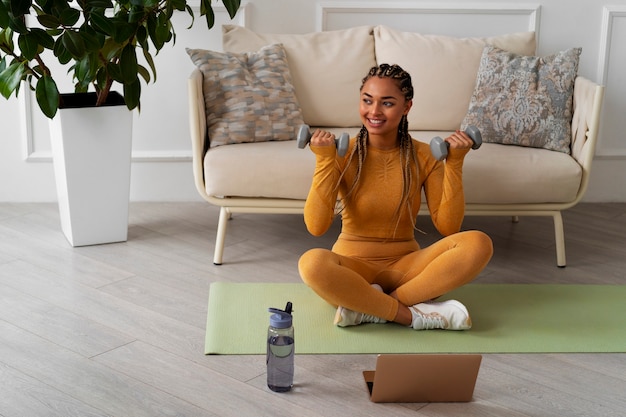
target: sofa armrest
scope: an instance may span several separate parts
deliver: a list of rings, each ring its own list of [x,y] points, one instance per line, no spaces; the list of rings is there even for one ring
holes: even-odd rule
[[[581,185],[575,204],[582,198],[585,192],[589,181],[589,177],[597,143],[600,120],[600,116],[605,88],[583,77],[578,76],[575,82],[573,102],[572,134],[571,153],[581,166],[583,170]]]
[[[206,125],[206,118],[204,98],[202,89],[203,81],[203,74],[196,68],[191,74],[188,80],[189,117],[190,129],[190,133],[192,144],[192,166],[195,184],[198,191],[203,198],[208,198],[205,187],[204,167],[203,164],[205,154],[209,147]]]

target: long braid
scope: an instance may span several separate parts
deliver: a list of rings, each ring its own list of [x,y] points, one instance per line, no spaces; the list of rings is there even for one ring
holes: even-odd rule
[[[414,228],[415,220],[411,214],[412,210],[411,204],[413,193],[416,192],[414,185],[419,182],[418,176],[418,162],[412,139],[409,134],[408,120],[405,114],[398,127],[398,139],[400,150],[400,161],[402,165],[403,187],[402,196],[395,213],[396,221],[396,230],[399,223],[403,207],[407,206]],[[356,138],[356,143],[348,157],[345,167],[340,176],[337,188],[348,168],[356,159],[357,169],[354,181],[342,199],[341,211],[345,205],[344,201],[352,195],[358,187],[365,158],[367,154],[368,132],[363,124]],[[410,75],[398,65],[381,64],[380,66],[372,67],[362,81],[361,90],[367,80],[375,76],[382,78],[390,78],[397,81],[400,90],[407,101],[412,99],[414,94]]]
[[[408,132],[408,122],[406,114],[400,122],[398,135],[400,139],[400,145],[401,149],[400,154],[401,162],[403,166],[403,188],[402,197],[396,210],[396,229],[400,219],[402,208],[406,205],[414,228],[415,226],[415,218],[411,215],[412,211],[412,201],[413,193],[415,192],[414,183],[418,183],[418,162],[413,142]],[[412,167],[416,168],[413,171]]]
[[[367,152],[368,132],[364,125],[362,126],[356,137],[356,143],[348,157],[348,162],[345,166],[344,170],[342,171],[336,186],[338,187],[348,167],[352,162],[356,155],[357,167],[357,171],[353,182],[350,188],[342,198],[342,202],[341,209],[343,209],[343,200],[346,200],[355,190],[359,182],[362,169]]]

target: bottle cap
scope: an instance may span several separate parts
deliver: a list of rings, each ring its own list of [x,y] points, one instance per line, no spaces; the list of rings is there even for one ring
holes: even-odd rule
[[[277,328],[288,328],[292,326],[292,317],[291,313],[292,309],[292,303],[288,302],[284,311],[276,308],[269,308],[268,311],[275,314],[270,315],[270,326]]]

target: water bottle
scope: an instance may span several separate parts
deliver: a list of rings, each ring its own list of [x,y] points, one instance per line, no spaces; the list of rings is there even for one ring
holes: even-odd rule
[[[284,311],[274,308],[269,308],[268,311],[273,313],[270,317],[270,324],[268,329],[267,346],[267,385],[272,391],[279,392],[285,392],[290,391],[293,385],[294,367],[294,329],[292,325],[292,303],[288,302]]]

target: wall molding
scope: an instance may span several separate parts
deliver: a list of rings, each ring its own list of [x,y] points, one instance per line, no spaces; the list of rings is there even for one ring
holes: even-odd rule
[[[469,15],[524,15],[528,17],[528,31],[535,31],[537,42],[539,44],[540,15],[541,4],[526,4],[522,3],[517,5],[476,3],[461,3],[441,4],[437,3],[425,4],[413,4],[401,2],[386,2],[380,6],[374,6],[368,2],[322,2],[317,4],[316,25],[316,30],[321,31],[328,30],[327,23],[329,16],[333,14],[349,13],[354,14],[362,13],[367,14],[440,14],[454,15],[458,14]]]
[[[601,35],[598,66],[597,75],[600,83],[605,86],[608,76],[608,71],[610,56],[610,49],[612,41],[612,31],[615,18],[626,18],[626,6],[604,6],[603,9],[601,29]]]
[[[34,129],[33,111],[38,111],[35,99],[28,85],[22,84],[22,90],[28,94],[20,94],[18,98],[20,109],[20,118],[22,150],[23,160],[27,162],[39,163],[43,162],[47,163],[52,162],[52,152],[49,150],[38,150],[35,142]],[[192,160],[192,154],[191,150],[173,150],[133,150],[132,155],[132,162],[188,162]],[[233,21],[233,23],[246,27],[248,26],[248,16],[246,12],[249,2],[242,2],[239,10]],[[196,19],[205,19],[200,14],[200,1],[194,1],[190,6],[194,13]],[[215,14],[228,14],[226,9],[222,4],[213,6]]]
[[[613,32],[614,24],[617,19],[626,19],[626,6],[604,6],[602,15],[601,34],[598,59],[597,78],[601,85],[607,86],[609,79],[609,70],[611,58],[611,47],[620,43],[621,39],[613,39]],[[626,148],[604,147],[600,143],[596,151],[596,158],[605,160],[610,159],[614,160],[619,159],[623,160],[626,159]],[[609,93],[607,88],[607,95]]]

